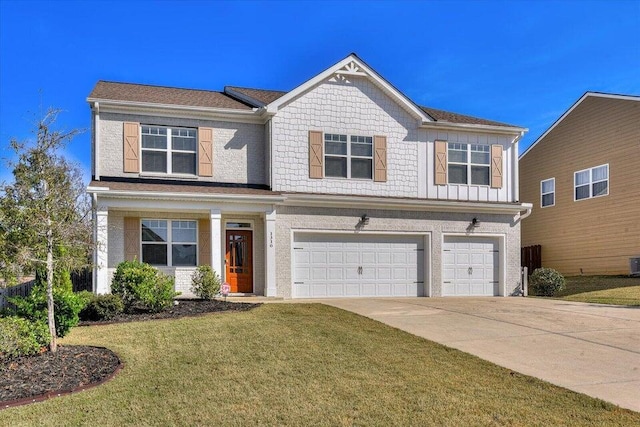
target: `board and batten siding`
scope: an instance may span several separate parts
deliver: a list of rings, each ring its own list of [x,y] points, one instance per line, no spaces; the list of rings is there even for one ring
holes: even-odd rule
[[[542,245],[542,265],[556,269],[566,275],[629,274],[628,257],[640,255],[640,102],[636,101],[595,97],[588,97],[520,160],[521,201],[534,204],[533,214],[522,222],[522,246]],[[609,163],[609,195],[574,202],[574,172]],[[555,177],[555,206],[541,208],[540,193],[540,181]]]

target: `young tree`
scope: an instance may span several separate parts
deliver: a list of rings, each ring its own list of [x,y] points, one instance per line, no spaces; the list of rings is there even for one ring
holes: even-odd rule
[[[67,132],[53,129],[53,125],[61,110],[49,109],[42,119],[38,120],[34,141],[24,143],[12,139],[10,145],[17,155],[17,161],[12,162],[14,182],[2,185],[2,199],[0,203],[0,251],[4,254],[0,260],[0,270],[7,281],[14,279],[18,273],[32,273],[39,267],[46,267],[48,324],[51,335],[50,349],[53,353],[57,350],[54,314],[53,285],[54,270],[58,268],[73,269],[88,265],[88,254],[91,244],[91,203],[84,187],[79,169],[67,161],[57,152],[82,130],[75,129]]]

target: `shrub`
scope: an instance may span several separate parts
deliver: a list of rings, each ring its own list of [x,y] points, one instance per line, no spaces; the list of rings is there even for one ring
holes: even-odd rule
[[[217,294],[219,293],[221,284],[219,275],[216,272],[210,265],[203,265],[198,267],[192,276],[192,283],[191,290],[197,297],[208,300],[213,298]]]
[[[149,265],[136,260],[132,261],[126,261],[119,264],[113,277],[111,290],[113,294],[119,295],[124,303],[125,311],[130,312],[142,311],[149,312],[159,312],[169,307],[173,304],[173,300],[179,293],[174,292],[174,278],[166,275]]]
[[[557,292],[563,290],[565,287],[565,278],[556,270],[549,268],[539,268],[534,271],[530,277],[530,286],[537,296],[552,296]]]
[[[80,320],[90,320],[94,321],[111,319],[124,311],[124,305],[121,297],[115,294],[97,295],[92,294],[92,298],[81,311],[79,314]]]
[[[73,287],[69,270],[61,269],[55,269],[53,277],[53,287],[66,290],[72,293]],[[35,286],[43,286],[46,288],[46,268],[39,268],[36,273]]]
[[[0,364],[17,357],[33,355],[39,353],[43,347],[47,345],[49,341],[49,334],[47,325],[43,322],[32,322],[26,319],[16,316],[0,317]]]
[[[84,309],[93,299],[96,295],[92,292],[84,290],[85,291],[76,292],[76,294],[82,303],[82,309]]]
[[[57,337],[63,337],[68,333],[70,329],[78,324],[79,320],[78,315],[83,305],[82,299],[68,289],[61,287],[53,287],[54,311],[54,316],[56,332]],[[8,299],[17,308],[10,310],[13,314],[25,318],[33,322],[43,322],[47,325],[47,296],[46,285],[35,285],[28,297],[13,297]]]

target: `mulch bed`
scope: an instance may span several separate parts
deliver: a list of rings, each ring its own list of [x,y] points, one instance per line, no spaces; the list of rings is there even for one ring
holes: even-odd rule
[[[111,378],[122,366],[118,356],[106,348],[87,346],[58,346],[57,353],[44,352],[35,356],[17,358],[5,364],[0,364],[0,410],[6,408],[43,400],[51,397],[83,390],[101,383]],[[79,326],[86,326],[161,319],[171,319],[194,316],[216,312],[245,311],[252,309],[262,304],[256,303],[239,303],[216,300],[178,300],[177,304],[165,311],[158,313],[122,314],[107,321],[82,321]]]

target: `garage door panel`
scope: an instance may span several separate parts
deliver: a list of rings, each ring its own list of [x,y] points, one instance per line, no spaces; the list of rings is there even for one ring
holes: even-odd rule
[[[498,243],[497,238],[483,237],[445,236],[443,248],[443,295],[475,296],[498,295],[499,260]]]
[[[357,235],[298,233],[294,235],[294,248],[301,248],[294,251],[294,276],[295,297],[385,296],[418,296],[423,294],[424,261],[423,236],[375,235],[363,234]],[[298,252],[311,254],[301,256]]]

